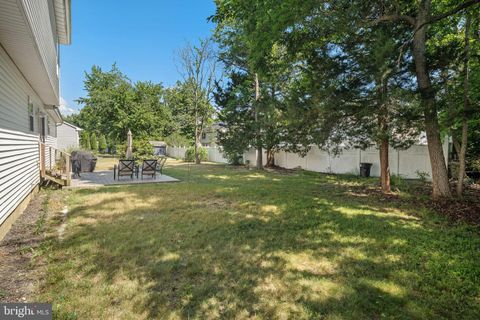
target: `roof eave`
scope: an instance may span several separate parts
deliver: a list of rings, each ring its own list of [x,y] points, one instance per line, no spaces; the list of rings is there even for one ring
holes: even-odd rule
[[[59,43],[63,45],[71,45],[71,0],[54,0],[54,6],[56,19],[56,23],[58,38]]]
[[[45,106],[45,109],[47,112],[53,119],[57,125],[59,125],[63,123],[63,119],[58,107],[53,105],[51,106]]]

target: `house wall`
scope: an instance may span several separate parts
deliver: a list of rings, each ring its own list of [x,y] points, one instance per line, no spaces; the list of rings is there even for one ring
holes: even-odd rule
[[[38,136],[0,128],[0,219],[0,225],[2,225],[9,215],[18,205],[40,182],[39,167],[39,159]]]
[[[67,149],[72,147],[77,148],[79,147],[79,136],[78,131],[74,128],[66,124],[61,124],[63,125],[57,126],[57,135],[58,149],[61,150]]]
[[[50,12],[54,13],[52,0],[19,0],[22,2],[25,13],[31,25],[31,28],[37,43],[41,57],[45,67],[51,86],[57,98],[59,94],[59,84],[57,58],[57,37],[55,25],[54,14],[50,15]]]
[[[0,128],[13,130],[25,133],[39,134],[39,118],[43,116],[47,117],[50,128],[50,135],[56,138],[56,127],[54,121],[50,119],[40,99],[34,90],[33,90],[0,44]],[[29,119],[28,104],[29,100],[33,104],[34,126],[34,131],[30,131],[29,124]]]
[[[42,114],[49,118],[38,95],[33,90],[1,46],[0,47],[0,237],[5,234],[6,225],[10,225],[5,222],[15,210],[30,194],[40,182],[39,161],[39,123],[38,119]],[[54,121],[50,119],[50,135],[45,136],[45,143],[50,146],[57,147],[56,128]],[[34,108],[34,131],[30,131],[28,105],[29,96]]]

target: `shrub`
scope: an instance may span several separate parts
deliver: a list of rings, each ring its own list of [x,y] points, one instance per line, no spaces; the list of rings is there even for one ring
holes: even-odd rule
[[[185,153],[185,158],[184,160],[188,162],[195,162],[195,148],[196,147],[192,146],[188,148]],[[206,148],[202,147],[201,146],[198,150],[200,156],[200,160],[203,161],[208,161],[208,152]]]
[[[239,165],[243,164],[244,160],[243,159],[243,154],[233,153],[224,153],[224,155],[227,159],[228,163],[232,165]]]
[[[400,175],[391,175],[391,186],[396,188],[398,190],[405,190],[407,184],[404,178]]]
[[[88,132],[84,131],[82,131],[81,140],[80,142],[83,149],[90,150],[91,148],[90,141],[90,137]]]
[[[480,172],[480,159],[475,159],[470,161],[470,165],[473,171],[475,171]]]
[[[107,144],[105,136],[102,133],[99,138],[98,147],[99,152],[104,153],[105,153],[107,148]]]
[[[170,146],[186,146],[190,144],[192,140],[184,136],[179,133],[174,133],[169,136],[165,137],[163,140]]]
[[[419,170],[416,170],[415,172],[419,180],[423,182],[426,182],[430,176],[431,175],[427,172]]]
[[[90,136],[90,144],[91,150],[95,151],[93,152],[98,152],[98,142],[97,137],[95,133],[92,133]]]

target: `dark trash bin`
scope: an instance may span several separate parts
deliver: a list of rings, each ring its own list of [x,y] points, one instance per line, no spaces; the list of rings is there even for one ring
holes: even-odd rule
[[[80,177],[81,168],[80,161],[81,160],[76,159],[72,159],[72,166],[73,178],[77,178]]]
[[[372,164],[373,163],[360,163],[360,176],[363,177],[370,177],[370,171]]]
[[[97,158],[92,158],[90,162],[90,172],[93,172],[94,171],[96,166]]]
[[[76,163],[76,166],[79,166],[79,172],[90,172],[94,171],[97,159],[92,152],[79,150],[81,151],[74,151],[71,153],[72,167],[74,162]]]

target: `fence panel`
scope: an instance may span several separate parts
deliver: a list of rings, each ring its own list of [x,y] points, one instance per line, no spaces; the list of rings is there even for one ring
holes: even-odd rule
[[[372,163],[371,172],[371,176],[378,177],[380,174],[380,168],[379,151],[375,148],[370,148],[365,150],[353,149],[345,150],[338,155],[334,155],[322,150],[317,147],[312,147],[305,157],[284,151],[280,151],[275,154],[275,164],[281,167],[290,169],[299,167],[306,170],[326,173],[343,174],[359,174],[359,167],[361,162],[365,162]],[[389,149],[389,161],[391,174],[399,175],[405,178],[413,179],[418,178],[418,172],[426,172],[431,176],[431,171],[427,145],[415,145],[405,150],[401,150]],[[228,162],[219,148],[215,147],[205,147],[208,152],[208,161],[224,163]],[[167,147],[167,156],[183,159],[187,148],[185,147]],[[249,149],[243,153],[244,161],[249,161],[251,166],[255,166],[257,150],[253,149]],[[263,158],[265,165],[266,159],[265,152]]]

